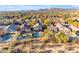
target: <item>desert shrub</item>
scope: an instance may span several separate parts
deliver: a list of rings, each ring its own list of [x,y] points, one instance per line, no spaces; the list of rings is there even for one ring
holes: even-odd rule
[[[62,32],[58,32],[55,36],[56,41],[59,43],[63,42],[67,42],[68,41],[68,37],[63,33]]]

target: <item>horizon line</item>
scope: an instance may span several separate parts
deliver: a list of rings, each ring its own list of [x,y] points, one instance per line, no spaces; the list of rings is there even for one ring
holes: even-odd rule
[[[79,9],[79,6],[77,5],[0,5],[0,11],[19,11],[26,10],[24,11],[30,10],[34,10],[47,9],[55,8],[66,9]]]

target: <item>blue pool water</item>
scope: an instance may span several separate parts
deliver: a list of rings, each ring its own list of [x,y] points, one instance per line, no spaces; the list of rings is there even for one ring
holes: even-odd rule
[[[0,36],[0,42],[5,41],[11,38],[12,37],[10,33],[7,33],[7,34]]]

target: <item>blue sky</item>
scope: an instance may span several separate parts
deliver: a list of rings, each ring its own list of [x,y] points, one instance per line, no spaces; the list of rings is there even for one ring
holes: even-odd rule
[[[0,5],[0,11],[10,11],[23,10],[35,10],[48,8],[60,8],[68,9],[72,8],[70,9],[79,8],[79,5]]]

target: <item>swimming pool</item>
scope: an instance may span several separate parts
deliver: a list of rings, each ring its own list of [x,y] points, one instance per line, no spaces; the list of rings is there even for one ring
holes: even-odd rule
[[[0,42],[4,42],[10,39],[11,38],[12,38],[11,34],[9,33],[7,33],[1,36],[0,37]]]

